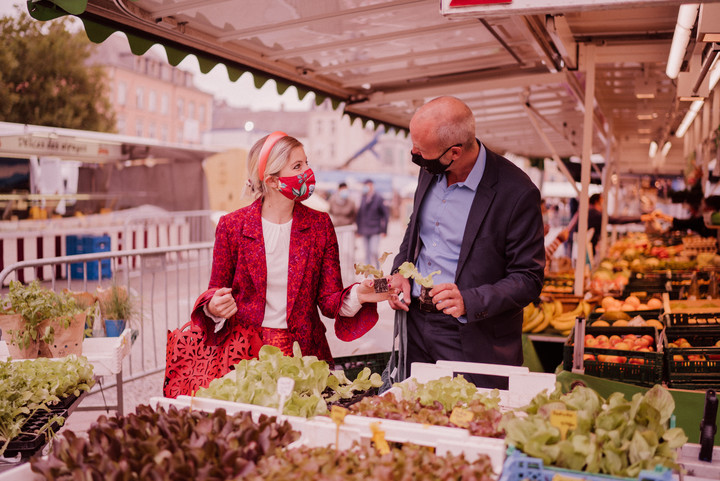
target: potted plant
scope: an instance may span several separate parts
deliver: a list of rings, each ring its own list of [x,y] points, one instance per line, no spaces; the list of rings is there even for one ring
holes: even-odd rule
[[[120,335],[128,325],[131,322],[136,318],[137,312],[134,296],[124,287],[114,284],[106,289],[98,287],[97,292],[100,308],[104,322],[106,335],[109,337],[116,337]]]
[[[72,297],[42,287],[37,280],[25,285],[18,281],[11,281],[8,295],[2,310],[4,314],[0,320],[3,332],[3,338],[8,345],[11,356],[16,358],[63,357],[69,354],[82,354],[82,340],[85,321],[85,314]]]
[[[375,292],[378,293],[388,292],[388,284],[387,279],[384,275],[383,271],[370,264],[354,264],[356,275],[361,274],[367,277],[372,276],[374,277],[373,284]],[[385,251],[382,256],[378,260],[380,265],[382,265],[391,253]]]
[[[418,299],[420,303],[420,310],[424,312],[435,312],[436,309],[429,292],[432,288],[434,284],[432,278],[435,274],[440,274],[440,270],[432,272],[427,276],[423,277],[412,262],[405,262],[398,267],[398,272],[406,278],[411,278],[421,286],[420,296]]]

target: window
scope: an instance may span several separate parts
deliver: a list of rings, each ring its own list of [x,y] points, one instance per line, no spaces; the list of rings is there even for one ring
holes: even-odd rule
[[[198,110],[198,120],[202,123],[204,124],[206,119],[205,120],[206,114],[206,110],[205,105],[200,104]]]
[[[167,142],[168,140],[168,127],[165,125],[164,124],[161,128],[160,140]]]
[[[177,135],[176,142],[178,143],[182,143],[183,141],[183,130],[182,128],[178,128],[177,131]]]
[[[183,118],[184,114],[184,103],[183,99],[178,99],[177,102],[177,117],[181,119]]]
[[[119,134],[125,134],[126,125],[126,121],[124,116],[118,115],[117,118],[117,130]]]
[[[144,108],[144,89],[141,87],[137,87],[136,92],[136,106],[139,110]]]
[[[126,105],[127,93],[127,88],[125,83],[123,82],[118,82],[117,85],[117,101],[119,105]]]
[[[169,98],[168,94],[163,94],[161,98],[161,106],[160,110],[162,115],[168,115],[169,113]]]
[[[156,111],[156,107],[157,99],[156,93],[154,90],[150,90],[148,94],[148,109],[151,113]]]
[[[195,103],[191,101],[188,104],[188,118],[193,119],[195,118]]]
[[[143,128],[144,128],[143,121],[141,120],[137,120],[136,123],[136,133],[135,131],[136,136],[141,137],[144,135]]]
[[[148,125],[148,137],[153,138],[157,137],[156,136],[156,126],[154,122],[150,122]]]

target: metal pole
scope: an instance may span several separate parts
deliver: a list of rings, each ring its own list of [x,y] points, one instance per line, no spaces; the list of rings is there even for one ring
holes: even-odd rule
[[[583,295],[585,274],[588,219],[588,200],[593,133],[595,70],[595,46],[591,44],[585,44],[586,75],[585,80],[584,117],[581,174],[581,193],[579,201],[578,234],[574,292],[578,296]]]

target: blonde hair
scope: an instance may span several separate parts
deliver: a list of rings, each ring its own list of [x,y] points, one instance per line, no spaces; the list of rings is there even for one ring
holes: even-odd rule
[[[303,147],[302,143],[292,136],[284,136],[277,141],[270,151],[265,168],[264,177],[278,174],[285,166],[289,160],[290,153],[296,148]],[[268,191],[267,186],[263,179],[259,179],[258,166],[260,152],[268,136],[264,136],[253,145],[249,152],[247,164],[248,168],[248,180],[245,194],[251,193],[257,199],[265,196]]]

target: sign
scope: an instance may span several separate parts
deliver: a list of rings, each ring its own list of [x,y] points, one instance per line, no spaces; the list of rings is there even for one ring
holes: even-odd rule
[[[70,137],[39,135],[29,134],[25,135],[18,135],[0,136],[0,154],[19,154],[41,156],[56,156],[64,159],[89,160],[100,162],[118,159],[122,156],[120,144],[102,142]]]
[[[624,9],[647,6],[678,6],[678,0],[508,0],[441,0],[441,14],[450,17],[470,17],[477,18],[482,17],[497,16],[561,14],[572,12],[594,10],[604,10],[618,8]]]
[[[450,0],[450,7],[455,7],[475,5],[480,5],[502,3],[512,3],[512,0]]]

